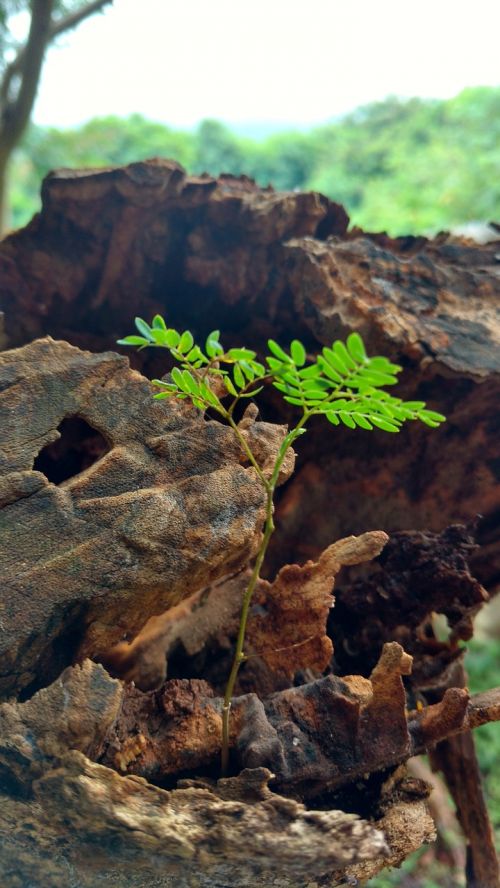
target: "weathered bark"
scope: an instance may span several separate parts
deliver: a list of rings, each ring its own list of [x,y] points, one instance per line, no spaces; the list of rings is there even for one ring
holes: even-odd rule
[[[397,640],[414,659],[411,686],[415,694],[430,694],[447,689],[450,670],[461,656],[460,642],[472,638],[474,618],[489,596],[469,568],[476,548],[473,528],[454,524],[439,534],[417,531],[403,531],[392,535],[375,566],[371,566],[362,578],[348,577],[338,586],[335,611],[331,615],[329,630],[335,645],[337,667],[344,673],[358,671],[366,675],[374,665],[385,642]],[[450,637],[439,642],[433,630],[433,613],[445,615]]]
[[[268,885],[271,875],[287,888],[303,888],[304,878],[332,887],[350,877],[367,878],[388,865],[397,865],[413,850],[434,837],[434,827],[425,808],[426,785],[393,768],[373,775],[375,783],[363,779],[359,797],[373,822],[327,806],[323,781],[321,811],[278,793],[276,784],[289,789],[296,753],[310,772],[326,767],[336,789],[348,783],[350,762],[361,781],[361,757],[369,769],[405,757],[413,747],[412,726],[424,717],[413,713],[406,730],[400,666],[407,671],[408,660],[397,646],[388,647],[370,683],[338,679],[325,699],[321,686],[290,691],[269,701],[268,715],[273,716],[285,757],[282,772],[270,790],[271,771],[259,766],[218,782],[206,779],[182,780],[174,790],[164,790],[136,776],[141,770],[151,776],[154,755],[163,740],[177,759],[192,752],[202,760],[205,740],[214,743],[209,708],[220,721],[221,701],[203,697],[203,682],[168,683],[156,699],[167,704],[163,718],[152,718],[151,694],[143,695],[143,705],[138,705],[140,693],[110,678],[101,666],[87,662],[65,671],[55,683],[23,704],[0,704],[0,828],[2,840],[0,871],[3,886],[18,888],[24,884],[66,886],[70,871],[73,884],[95,888],[106,878],[121,886],[195,886]],[[486,700],[471,700],[467,710],[470,725],[500,716],[500,694],[498,690]],[[308,721],[325,719],[320,761],[307,760]],[[249,727],[255,733],[255,699],[240,698],[238,719],[243,743]],[[345,720],[345,706],[356,709],[360,733],[338,734],[334,745],[327,738]],[[440,704],[428,709],[429,739],[446,730],[446,712]],[[133,728],[150,728],[152,735],[129,734],[126,744],[116,745],[123,725]],[[366,754],[374,735],[377,739],[368,759]],[[253,725],[245,724],[245,706]],[[95,761],[112,761],[112,769]],[[399,753],[392,745],[398,737]]]
[[[240,674],[240,688],[250,685],[261,693],[275,689],[275,683],[287,686],[298,670],[324,671],[330,663],[333,647],[327,632],[327,617],[334,604],[333,591],[335,580],[343,567],[369,561],[379,554],[388,539],[385,534],[376,531],[338,541],[327,548],[316,563],[308,562],[304,566],[290,565],[282,567],[273,583],[263,580],[258,581],[248,622],[245,640],[245,666]],[[158,617],[153,617],[131,643],[122,642],[107,652],[103,661],[113,674],[145,690],[158,688],[165,679],[167,661],[180,645],[190,658],[194,658],[206,648],[223,647],[227,638],[236,638],[243,598],[251,573],[250,568],[224,581],[215,584]],[[257,660],[268,669],[257,680],[251,664]],[[268,684],[267,688],[261,684],[267,671]]]
[[[262,518],[262,492],[227,429],[177,404],[150,401],[150,385],[115,355],[88,355],[50,340],[2,355],[6,376],[3,516],[22,516],[7,548],[9,578],[2,692],[27,698],[37,687],[57,680],[23,704],[4,704],[0,765],[4,884],[19,888],[39,873],[45,884],[89,886],[109,880],[120,885],[266,885],[277,876],[287,888],[312,880],[325,888],[348,878],[367,878],[432,838],[422,785],[401,770],[409,756],[439,744],[457,748],[471,727],[499,717],[498,690],[472,698],[453,682],[461,640],[471,638],[473,618],[488,595],[475,576],[493,588],[499,577],[498,386],[497,242],[480,247],[443,237],[433,241],[349,232],[345,211],[320,195],[276,194],[244,179],[187,178],[177,164],[155,161],[117,170],[53,174],[44,183],[42,213],[25,229],[0,244],[0,281],[8,343],[14,347],[46,332],[98,350],[130,330],[133,314],[149,317],[156,311],[200,336],[219,325],[227,343],[262,347],[268,335],[285,342],[299,336],[313,353],[351,329],[360,329],[371,352],[382,352],[405,365],[401,394],[426,399],[450,418],[438,432],[412,427],[400,437],[337,431],[334,449],[319,422],[302,441],[297,473],[284,490],[277,508],[278,530],[269,569],[275,583],[262,581],[257,591],[231,724],[232,765],[243,774],[215,784],[220,732],[220,706],[248,558],[256,544]],[[82,473],[55,486],[31,469],[34,456],[47,444],[48,458],[56,456],[55,428],[67,416],[80,417],[92,427],[83,443]],[[325,632],[339,545],[330,541],[371,527],[395,531],[376,566],[364,567],[336,581],[336,606]],[[283,430],[246,416],[241,427],[259,444],[261,463],[269,465]],[[90,654],[145,689],[165,684],[148,692],[114,682],[100,667],[86,662],[57,677],[63,667]],[[103,435],[110,451],[86,468],[93,427]],[[289,410],[271,396],[262,404],[265,418],[286,422]],[[433,610],[447,615],[451,638],[439,643],[432,630]],[[164,373],[161,354],[133,356],[133,365]],[[483,513],[477,548],[470,528],[444,526]],[[220,513],[220,497],[231,502],[231,522]],[[467,779],[479,798],[476,774]],[[471,848],[479,832],[470,828]]]
[[[440,703],[408,713],[402,676],[411,674],[411,659],[396,642],[385,646],[379,661],[368,681],[359,676],[331,676],[269,695],[261,701],[253,692],[233,700],[231,738],[235,769],[267,767],[273,774],[273,786],[278,792],[312,802],[342,789],[353,793],[358,781],[367,781],[370,775],[385,773],[442,740],[500,718],[500,688],[471,697],[464,689],[449,689]],[[175,775],[194,769],[216,768],[220,746],[221,700],[204,680],[168,680],[159,691],[145,693],[128,685],[124,693],[122,708],[106,738],[99,761],[122,772],[141,776],[156,784],[167,785]]]
[[[0,694],[27,693],[56,676],[76,656],[98,656],[126,637],[133,637],[151,615],[158,614],[219,577],[244,567],[259,541],[264,505],[263,489],[252,468],[246,468],[232,431],[180,402],[153,401],[151,384],[128,366],[127,359],[111,352],[96,356],[48,339],[0,355],[0,426],[3,434],[0,455],[0,501],[3,626],[1,637]],[[56,486],[41,473],[31,469],[38,452],[59,437],[58,426],[68,416],[78,416],[103,435],[110,450],[92,466]],[[261,423],[254,432],[264,454],[276,454],[286,428]]]
[[[122,706],[124,688],[100,667],[88,662],[69,670],[48,689],[40,691],[27,704],[0,704],[0,748],[2,852],[0,866],[4,885],[17,887],[40,877],[39,885],[67,886],[68,869],[76,885],[95,886],[113,873],[114,884],[129,885],[195,886],[268,885],[271,873],[280,872],[283,886],[302,886],[305,877],[321,879],[323,885],[335,885],[341,880],[330,873],[359,863],[376,872],[389,857],[400,860],[413,844],[433,838],[433,827],[422,803],[423,785],[405,794],[404,788],[386,794],[384,817],[392,816],[396,847],[389,848],[377,826],[340,811],[306,809],[303,804],[270,791],[267,785],[272,774],[263,768],[244,771],[240,776],[213,783],[188,781],[169,793],[133,776],[125,776],[89,760],[102,749]],[[411,837],[404,837],[409,814],[415,819]],[[46,846],[53,848],[48,860],[43,858]]]
[[[398,436],[336,430],[334,441],[319,420],[300,443],[298,470],[282,495],[277,514],[278,528],[268,562],[271,575],[283,564],[317,557],[330,541],[371,528],[442,530],[447,524],[483,515],[473,570],[489,588],[500,579],[499,535],[500,493],[497,450],[500,353],[498,241],[481,246],[443,236],[433,241],[422,238],[391,239],[348,230],[345,210],[317,194],[282,194],[261,190],[247,179],[187,177],[175,163],[158,160],[100,172],[59,171],[44,180],[42,211],[27,228],[5,240],[0,247],[0,291],[9,342],[17,346],[46,333],[95,350],[112,347],[116,339],[130,331],[134,314],[150,318],[156,310],[200,336],[219,326],[227,343],[261,348],[269,334],[285,343],[297,335],[313,353],[353,328],[362,332],[371,351],[384,353],[405,366],[401,394],[423,399],[448,416],[448,423],[433,433],[413,423]],[[164,371],[164,355],[156,351],[133,356],[134,366],[148,366],[156,375]],[[278,399],[269,400],[266,416],[286,421],[291,415]]]

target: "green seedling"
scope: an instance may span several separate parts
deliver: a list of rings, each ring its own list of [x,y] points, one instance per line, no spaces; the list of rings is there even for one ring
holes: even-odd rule
[[[287,351],[271,338],[268,342],[269,353],[261,364],[255,351],[245,348],[223,348],[217,329],[209,334],[203,347],[195,343],[190,331],[181,332],[167,326],[162,316],[156,315],[150,325],[138,317],[135,322],[139,335],[132,335],[118,341],[119,345],[166,348],[176,363],[168,380],[154,379],[153,384],[158,388],[156,399],[175,398],[189,401],[200,411],[211,410],[230,426],[265,491],[266,513],[263,535],[248,585],[244,594],[234,657],[224,696],[222,726],[221,763],[222,774],[227,774],[229,759],[229,734],[231,701],[239,669],[245,659],[244,644],[248,615],[253,595],[274,529],[274,496],[281,468],[289,449],[305,431],[312,417],[322,415],[331,425],[370,431],[376,429],[391,433],[398,433],[405,422],[418,420],[435,429],[446,419],[440,414],[428,409],[423,401],[404,401],[385,390],[397,383],[397,374],[403,369],[382,356],[369,357],[360,334],[351,332],[345,343],[338,340],[314,357],[307,355],[304,345],[295,338]],[[234,418],[236,409],[242,400],[255,398],[267,383],[274,386],[288,403],[297,409],[297,420],[282,442],[270,475],[265,475],[256,457]]]

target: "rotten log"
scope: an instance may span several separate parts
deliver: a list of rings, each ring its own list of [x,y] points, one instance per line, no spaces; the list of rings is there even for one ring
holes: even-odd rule
[[[448,673],[463,652],[460,642],[469,640],[473,634],[474,618],[490,596],[472,573],[472,563],[477,547],[474,526],[452,525],[439,532],[403,531],[392,534],[375,565],[371,565],[360,578],[346,576],[337,589],[335,613],[330,618],[328,630],[334,642],[337,669],[341,672],[359,672],[366,675],[373,667],[385,642],[397,640],[413,658],[414,662],[410,683],[415,695],[426,695],[448,687]],[[434,614],[445,616],[449,637],[441,641],[436,637],[433,627]]]
[[[236,685],[241,689],[248,686],[263,695],[281,685],[287,686],[300,669],[321,673],[329,666],[333,650],[332,642],[327,633],[328,615],[335,602],[333,591],[336,578],[343,567],[357,565],[375,558],[387,542],[388,536],[379,530],[333,542],[321,555],[317,562],[308,561],[303,565],[286,565],[279,571],[274,581],[259,580],[255,589],[245,637],[245,663]],[[113,674],[145,690],[158,688],[166,678],[168,660],[180,646],[191,660],[207,649],[223,648],[236,638],[244,593],[252,571],[247,569],[226,580],[214,584],[158,617],[153,617],[131,642],[121,642],[105,653],[101,660]],[[218,683],[206,663],[203,671],[214,685]],[[254,666],[257,659],[267,668],[256,675]]]
[[[440,703],[408,713],[402,676],[411,673],[411,659],[396,642],[385,646],[381,658],[368,681],[360,676],[328,677],[272,694],[261,700],[253,693],[234,699],[231,738],[235,768],[266,768],[274,774],[273,785],[280,793],[294,797],[313,799],[351,785],[373,773],[384,772],[433,747],[443,739],[500,719],[500,689],[472,696],[463,689],[449,689]],[[169,785],[174,776],[193,769],[216,769],[220,747],[221,700],[204,680],[168,680],[157,692],[142,692],[130,685],[125,688],[121,712],[107,735],[99,761],[124,773],[135,774],[159,785]]]
[[[461,690],[468,684],[462,660],[465,651],[458,643],[472,636],[474,618],[487,597],[485,590],[471,574],[469,563],[475,548],[473,528],[454,525],[439,534],[408,532],[394,534],[380,556],[378,568],[369,570],[369,576],[338,589],[335,620],[330,620],[330,630],[336,644],[337,665],[341,670],[368,667],[387,639],[397,639],[413,657],[413,670],[408,682],[414,700],[437,704],[429,707],[416,727],[420,748],[431,748],[431,762],[446,778],[467,842],[467,885],[472,887],[495,885],[500,881],[500,873],[492,829],[481,784],[481,778],[472,735],[464,718],[467,694]],[[444,725],[440,706],[447,710],[445,736],[440,743],[439,731],[434,736],[434,744],[426,734],[437,712]],[[433,610],[447,617],[449,636],[444,642],[435,637],[432,622]],[[460,737],[454,736],[453,724],[463,724]]]
[[[278,508],[279,526],[270,554],[270,575],[284,564],[318,557],[330,540],[376,527],[389,532],[406,529],[441,531],[445,525],[483,515],[473,572],[490,589],[500,580],[499,538],[500,492],[497,455],[500,352],[498,241],[480,245],[442,235],[434,240],[410,237],[395,239],[348,229],[348,218],[342,207],[317,194],[276,193],[271,189],[262,190],[245,177],[188,177],[176,163],[158,160],[102,171],[58,171],[47,176],[42,189],[42,210],[25,229],[10,235],[0,246],[0,307],[5,313],[5,336],[12,347],[46,333],[95,350],[111,347],[131,327],[134,314],[149,318],[158,310],[177,326],[190,328],[199,338],[218,326],[227,344],[240,344],[242,328],[246,346],[262,349],[268,334],[285,343],[298,336],[313,353],[354,328],[363,334],[370,351],[384,353],[404,366],[402,394],[426,400],[449,417],[446,425],[431,434],[416,425],[404,431],[404,445],[376,430],[369,436],[344,429],[336,432],[334,448],[317,423],[301,443],[297,473],[284,491]],[[267,415],[278,423],[290,418],[280,399],[270,399]],[[165,369],[161,358],[144,353],[141,360],[157,375]]]
[[[268,885],[271,873],[282,872],[285,886],[300,888],[306,875],[325,886],[341,884],[349,875],[366,878],[386,866],[400,863],[409,852],[434,836],[432,823],[425,809],[426,785],[393,768],[381,772],[372,812],[374,823],[325,805],[323,786],[321,811],[277,792],[278,777],[263,767],[245,769],[236,777],[221,780],[193,779],[179,781],[177,789],[165,790],[137,776],[137,769],[148,760],[147,743],[136,742],[135,749],[122,750],[120,772],[103,764],[120,721],[132,714],[126,703],[141,693],[110,678],[101,666],[88,661],[66,670],[50,687],[41,690],[25,703],[0,704],[0,823],[2,835],[1,872],[5,886],[20,886],[37,878],[58,888],[66,884],[69,870],[77,884],[96,887],[105,875],[121,885],[199,886],[245,884]],[[347,680],[337,689],[338,697],[359,704],[367,738],[382,729],[389,744],[377,743],[378,753],[385,749],[385,760],[372,757],[371,766],[378,770],[394,754],[390,744],[395,735],[389,717],[404,715],[404,694],[399,692],[397,701],[383,690],[382,674],[402,686],[397,668],[409,665],[396,644],[385,653],[371,690]],[[163,739],[172,749],[176,737],[185,757],[195,744],[185,744],[186,726],[196,733],[205,725],[205,739],[210,736],[210,718],[192,721],[186,711],[190,699],[192,711],[204,702],[187,681],[184,696],[170,692],[170,706],[177,700],[185,710],[176,727],[163,719]],[[291,734],[289,716],[295,719],[297,734],[306,739],[304,707],[297,704],[303,695],[310,718],[313,714],[311,692],[295,688],[296,700],[269,707],[269,712],[281,710],[283,750],[291,757],[297,752]],[[338,767],[343,757],[357,755],[351,737],[334,744],[327,736],[340,714],[326,709],[320,685],[331,678],[319,681],[313,704],[332,721],[325,728],[321,756],[324,765],[327,750],[336,762],[333,784],[338,788],[345,780]],[[467,705],[467,717],[457,729],[500,717],[500,690]],[[450,727],[441,703],[426,712],[427,741]],[[143,720],[135,724],[156,734],[161,725],[136,706],[135,711]],[[212,705],[220,722],[221,701],[205,698],[205,707]],[[423,720],[422,712],[410,716],[409,725]],[[252,711],[252,702],[240,697],[239,705]],[[389,714],[379,704],[384,698],[392,706]],[[400,745],[402,760],[412,750]],[[53,850],[47,860],[43,854],[48,844]],[[363,718],[363,708],[376,723]],[[162,696],[169,696],[168,682]]]
[[[0,704],[0,751],[2,852],[0,868],[5,886],[32,883],[36,873],[56,888],[67,885],[68,870],[79,885],[97,886],[105,875],[121,886],[198,886],[243,884],[268,885],[271,873],[282,872],[285,886],[301,886],[305,877],[323,879],[322,884],[335,885],[342,880],[330,874],[356,864],[376,873],[387,859],[400,861],[416,844],[433,838],[433,827],[424,805],[425,787],[405,793],[404,788],[387,795],[383,818],[390,819],[396,840],[390,849],[377,825],[341,811],[309,809],[299,802],[279,795],[269,789],[270,772],[263,768],[244,771],[237,777],[209,784],[203,781],[185,781],[176,789],[167,792],[135,776],[125,776],[92,760],[103,747],[121,708],[125,688],[107,675],[101,666],[88,662],[65,671],[55,683],[22,704]],[[414,817],[414,830],[406,836],[408,816]],[[43,853],[48,844],[53,850],[46,862]]]
[[[299,335],[312,352],[351,329],[359,329],[371,350],[384,352],[405,366],[402,393],[425,398],[449,416],[449,424],[433,436],[414,427],[406,434],[404,449],[375,431],[368,454],[365,441],[346,430],[337,436],[334,456],[318,427],[312,429],[300,451],[299,470],[278,504],[279,529],[271,556],[270,575],[288,561],[316,559],[330,539],[371,527],[443,530],[444,524],[483,513],[473,572],[492,588],[500,576],[498,549],[500,498],[495,447],[498,392],[498,322],[496,313],[498,242],[480,248],[442,236],[432,243],[423,238],[392,239],[348,230],[346,212],[319,195],[281,195],[259,189],[247,179],[189,179],[178,166],[160,161],[89,174],[57,173],[45,180],[42,213],[25,229],[0,244],[0,276],[7,342],[17,346],[47,332],[95,348],[109,347],[130,325],[126,312],[147,316],[163,311],[172,322],[202,335],[217,324],[230,344],[237,344],[244,324],[247,345],[260,348],[269,334],[285,341]],[[105,605],[104,629],[99,618],[103,601],[87,581],[101,589],[113,576],[101,578],[99,549],[95,571],[79,584],[63,570],[59,591],[73,590],[76,613],[53,606],[48,645],[37,648],[42,622],[38,609],[21,629],[20,645],[15,652],[24,668],[20,676],[9,664],[8,692],[19,687],[26,698],[76,656],[105,653],[123,635],[129,640],[147,617],[177,600],[162,588],[125,605],[126,616],[120,625],[121,587]],[[379,780],[374,791],[391,853],[318,876],[318,884],[331,885],[347,876],[366,878],[391,861],[397,863],[431,834],[421,799],[389,796],[387,812],[381,809]],[[38,803],[55,814],[63,796],[80,795],[87,778],[94,791],[81,819],[72,814],[74,824],[90,821],[93,808],[100,823],[98,797],[110,808],[120,799],[135,827],[129,777],[110,777],[106,768],[96,777],[93,763],[70,760],[36,790]],[[422,617],[427,656],[415,648],[414,691],[426,684],[416,677],[419,667],[443,689],[459,655],[457,645],[438,651]],[[263,689],[265,702],[277,693],[294,694],[271,667],[288,665],[273,636],[268,652],[279,657],[270,666],[261,655],[250,658],[240,679]],[[453,725],[466,726],[466,695],[448,689],[439,710],[428,708],[427,717],[447,736]],[[407,738],[426,731],[423,716],[405,726],[400,713],[392,727],[399,735],[402,760],[417,746]],[[21,479],[14,471],[5,485],[8,498],[39,496],[36,480],[23,468]],[[398,636],[394,623],[388,637],[379,632],[355,686],[360,693],[384,642]],[[482,602],[478,583],[457,624],[455,641],[471,632],[471,618]],[[26,880],[26,871],[17,877],[24,840],[9,839],[10,879]],[[72,428],[72,435],[85,434],[81,465],[102,441],[91,440],[93,426]],[[144,742],[130,735],[121,762],[140,760]],[[117,863],[104,853],[99,865],[114,882],[137,876],[108,869]],[[90,835],[119,842],[120,827],[108,822]],[[272,397],[264,408],[268,419],[287,421],[288,415]],[[254,544],[260,518],[257,489],[252,529],[248,529],[246,558]],[[38,816],[37,826],[42,847],[58,834]],[[302,640],[290,640],[288,654],[312,654]],[[158,448],[159,461],[171,459],[171,440]],[[156,651],[150,681],[158,681],[157,664],[166,665]],[[47,458],[68,456],[64,439],[58,455],[53,444]],[[5,823],[12,824],[15,811],[10,793]],[[44,798],[44,786],[56,787],[53,805]],[[112,566],[118,582],[126,574],[122,562]],[[67,873],[72,850],[56,864]],[[244,558],[236,557],[227,573],[243,567]],[[305,855],[314,858],[318,848],[312,838]],[[31,808],[18,813],[29,822],[36,816]],[[406,638],[417,648],[413,622]],[[152,554],[139,546],[143,567]],[[102,643],[85,644],[95,631]],[[180,620],[189,625],[190,604]],[[66,503],[64,482],[56,494]],[[226,449],[231,464],[240,458]],[[176,696],[168,705],[176,713]],[[28,633],[34,615],[35,632]]]
[[[94,356],[49,340],[1,355],[6,378],[3,406],[6,418],[12,417],[12,398],[23,421],[12,423],[4,461],[5,497],[3,517],[14,538],[13,506],[25,507],[20,526],[30,529],[31,548],[23,556],[36,558],[30,569],[13,574],[8,594],[16,590],[15,579],[38,578],[54,559],[63,581],[57,604],[82,605],[81,638],[70,654],[78,660],[96,636],[112,644],[117,632],[109,630],[103,591],[109,578],[80,570],[82,546],[74,544],[70,519],[83,516],[98,540],[87,506],[110,500],[117,539],[133,537],[136,498],[155,481],[161,499],[179,482],[179,465],[171,457],[182,449],[174,439],[189,434],[187,476],[182,479],[185,494],[193,476],[196,436],[211,435],[210,467],[226,466],[253,477],[240,463],[242,454],[228,448],[226,430],[218,425],[210,434],[208,422],[195,426],[193,412],[180,405],[163,405],[158,419],[148,382],[128,370],[125,360],[112,355]],[[178,870],[175,860],[201,828],[197,820],[188,818],[185,836],[168,843],[173,823],[156,823],[150,807],[152,784],[144,784],[145,800],[139,799],[132,769],[148,764],[148,776],[162,781],[212,765],[220,750],[220,706],[212,708],[210,687],[204,700],[175,681],[163,698],[161,713],[152,713],[148,695],[143,695],[139,709],[142,720],[132,720],[140,693],[103,677],[97,666],[89,664],[66,681],[62,678],[21,705],[3,704],[1,779],[4,792],[4,825],[15,816],[19,826],[5,841],[4,881],[9,887],[39,868],[44,845],[55,840],[69,823],[83,835],[80,842],[63,841],[65,853],[40,872],[56,885],[67,865],[78,868],[90,842],[99,841],[105,849],[95,879],[100,878],[131,825],[142,838],[127,863],[133,862],[131,879],[153,878],[143,862],[142,842],[151,850],[155,835],[165,841],[156,865],[169,861],[169,880]],[[235,705],[236,753],[247,772],[262,774],[260,786],[274,774],[275,791],[264,790],[265,816],[251,808],[246,788],[235,815],[206,785],[181,786],[180,810],[192,806],[217,826],[201,837],[188,878],[204,880],[217,871],[221,854],[216,837],[227,817],[237,816],[238,830],[232,832],[232,842],[241,847],[241,830],[263,823],[269,848],[270,818],[275,824],[274,849],[264,861],[263,840],[256,840],[251,866],[261,862],[262,877],[276,866],[276,855],[284,862],[283,842],[289,842],[283,820],[315,824],[314,829],[285,861],[295,880],[302,878],[305,859],[318,858],[316,873],[333,883],[353,865],[372,872],[403,857],[432,832],[421,801],[426,790],[398,784],[398,792],[382,805],[380,791],[373,811],[392,824],[393,845],[387,849],[381,832],[343,811],[316,812],[299,807],[294,795],[319,796],[360,778],[365,772],[393,769],[413,752],[405,714],[405,695],[400,673],[409,671],[410,660],[398,645],[388,647],[369,684],[359,676],[352,679],[325,678],[311,696],[307,685],[270,696],[262,703],[252,694],[246,707]],[[292,611],[290,646],[297,645],[297,626],[323,640],[334,579],[342,565],[357,563],[380,552],[387,535],[374,533],[333,544],[316,563],[282,568],[274,584],[261,581],[250,639],[271,668],[289,665],[276,651],[278,614]],[[30,469],[39,446],[54,437],[58,422],[71,410],[104,434],[111,448],[134,454],[136,472],[123,473],[124,457],[121,452],[118,473],[105,457],[58,487]],[[12,675],[17,677],[31,656],[38,681],[48,681],[36,641],[45,645],[51,622],[42,623],[34,606],[26,616],[18,604],[17,627],[32,644],[20,644]],[[46,560],[40,558],[40,545],[53,545],[50,534],[51,510],[36,508],[39,489],[74,505],[65,512],[65,558],[48,548]],[[262,443],[263,452],[277,446],[283,431],[245,418],[244,431]],[[296,661],[301,668],[320,668],[326,664],[332,649],[326,639],[319,651],[305,644]],[[121,605],[130,626],[141,606],[138,628],[159,602],[144,595],[138,581],[139,598],[127,615],[125,598]],[[136,491],[138,456],[147,448],[159,461],[144,471]],[[339,740],[340,759],[328,761],[332,727]],[[35,846],[18,856],[30,825],[35,824]],[[234,567],[234,550],[227,543],[220,574]],[[152,753],[163,738],[162,765],[154,774]],[[85,618],[94,603],[105,630]],[[20,499],[21,481],[35,476],[36,484]],[[48,389],[52,395],[46,411],[33,410]],[[215,578],[211,559],[204,562],[204,584]],[[329,854],[318,845],[317,829],[329,837]],[[46,608],[49,615],[54,578],[49,569]],[[105,761],[109,754],[118,775],[89,759]],[[257,532],[260,502],[256,497],[252,540]],[[311,742],[320,743],[316,762],[310,766]],[[295,731],[289,731],[296,711],[303,712]],[[111,410],[118,392],[122,398],[118,415]],[[30,525],[31,509],[45,520]],[[152,807],[173,804],[160,795]],[[204,515],[192,499],[187,511]],[[408,816],[415,818],[416,828],[408,835]],[[33,688],[20,683],[17,689],[27,696]],[[304,625],[304,615],[310,607],[312,626]],[[25,589],[35,605],[37,588]],[[317,726],[323,724],[330,730],[323,738]],[[171,550],[163,545],[162,557],[167,559]],[[344,757],[352,747],[350,767]],[[211,490],[205,474],[203,491]],[[240,867],[237,853],[231,867]]]
[[[196,410],[180,403],[153,401],[151,383],[129,368],[128,360],[113,353],[94,355],[48,339],[0,355],[0,427],[3,433],[0,454],[0,549],[3,630],[0,637],[0,695],[28,694],[50,680],[77,658],[98,656],[126,637],[132,638],[151,614],[160,613],[215,579],[244,567],[259,541],[265,495],[251,468],[245,467],[232,431],[219,423],[205,420]],[[59,439],[58,427],[65,418],[77,416],[103,436],[108,451],[90,467],[56,486],[32,466],[41,449]],[[276,453],[286,429],[259,422],[254,434],[268,456]]]

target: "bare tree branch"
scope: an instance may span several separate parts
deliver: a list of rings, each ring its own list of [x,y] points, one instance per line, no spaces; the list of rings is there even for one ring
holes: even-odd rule
[[[29,119],[35,98],[43,62],[46,47],[50,37],[53,0],[32,0],[32,14],[28,38],[22,53],[22,59],[18,69],[13,71],[7,71],[4,79],[8,84],[3,83],[1,93],[5,103],[1,110],[1,133],[2,151],[10,153],[20,137]],[[8,94],[12,78],[16,73],[20,78],[20,84],[19,91],[13,100]]]
[[[46,46],[59,36],[64,33],[74,28],[87,18],[100,11],[107,5],[113,2],[113,0],[93,0],[58,21],[52,22],[47,39]],[[6,68],[0,86],[0,107],[4,108],[9,102],[9,94],[11,85],[15,76],[22,76],[23,68],[28,50],[28,45],[24,45],[18,51],[12,62]]]
[[[58,21],[53,22],[50,34],[49,43],[58,36],[77,26],[87,18],[100,11],[107,5],[113,2],[113,0],[93,0]]]
[[[5,211],[5,177],[10,156],[21,138],[30,118],[35,100],[46,50],[48,46],[56,37],[77,26],[87,18],[98,12],[113,0],[91,0],[58,20],[53,21],[54,0],[31,0],[31,17],[29,33],[26,43],[19,49],[14,59],[5,69],[0,84],[0,230],[3,226]]]

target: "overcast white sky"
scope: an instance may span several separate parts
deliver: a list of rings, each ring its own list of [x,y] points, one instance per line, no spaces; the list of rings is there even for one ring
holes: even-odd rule
[[[231,123],[266,122],[305,125],[321,122],[388,94],[448,97],[471,85],[500,85],[500,0],[326,0],[145,0],[114,0],[114,6],[83,24],[48,53],[34,115],[36,123],[61,127],[76,125],[92,117],[113,114],[124,116],[135,112],[176,127],[190,127],[209,116]]]

